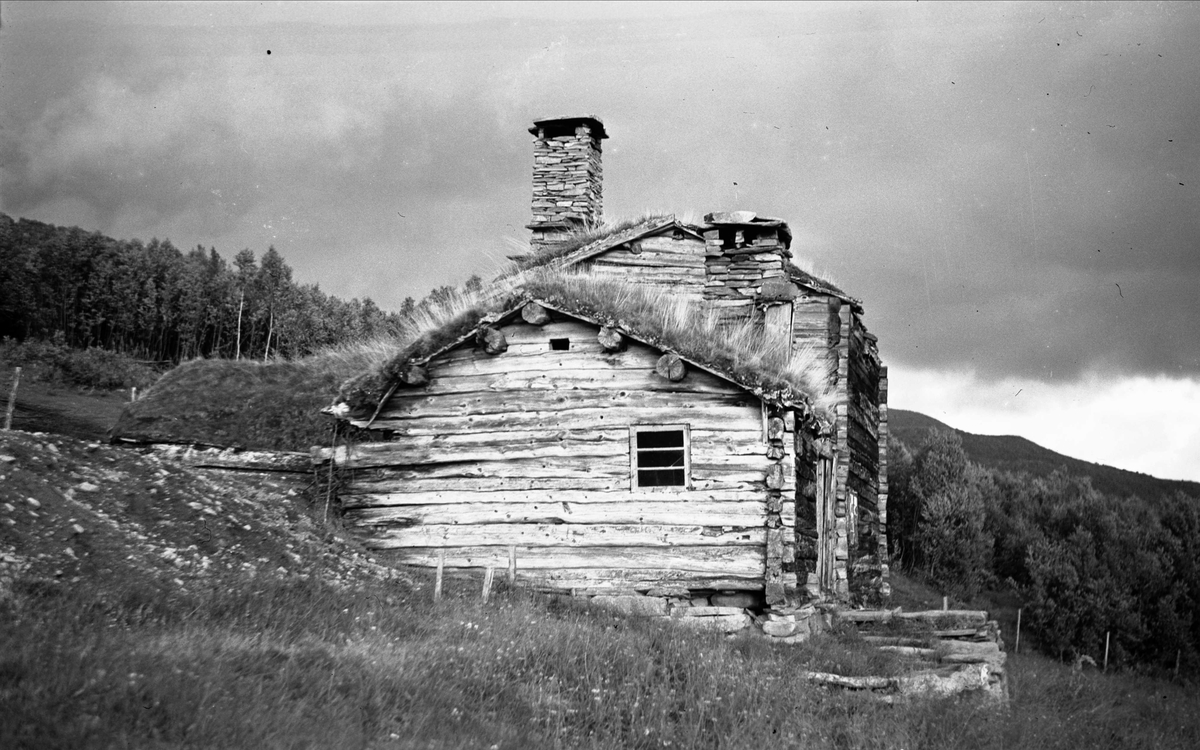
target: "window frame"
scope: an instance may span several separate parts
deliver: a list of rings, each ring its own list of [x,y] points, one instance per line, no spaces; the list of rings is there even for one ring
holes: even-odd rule
[[[676,492],[687,491],[692,489],[690,424],[648,424],[630,425],[629,430],[630,474],[630,491],[653,492]],[[639,484],[639,462],[638,435],[646,432],[681,432],[683,437],[683,483],[678,485],[643,486]],[[665,449],[643,448],[642,451],[667,450]]]

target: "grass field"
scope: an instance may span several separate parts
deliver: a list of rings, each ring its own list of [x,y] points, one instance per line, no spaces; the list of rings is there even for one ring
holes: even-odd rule
[[[968,698],[887,704],[865,695],[814,687],[797,677],[802,670],[876,671],[887,666],[853,635],[828,635],[799,646],[772,645],[756,638],[696,634],[562,604],[518,591],[502,592],[486,605],[478,600],[478,581],[450,581],[446,600],[432,605],[428,582],[335,588],[313,578],[307,581],[263,581],[165,601],[140,595],[128,585],[119,597],[91,586],[66,589],[26,586],[1,610],[0,747],[92,747],[703,748],[825,747],[838,748],[1192,748],[1200,746],[1200,699],[1181,686],[1134,676],[1078,672],[1035,656],[1010,659],[1011,707],[1001,710]]]

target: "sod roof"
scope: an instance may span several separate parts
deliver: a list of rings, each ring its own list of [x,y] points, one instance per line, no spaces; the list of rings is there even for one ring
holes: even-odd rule
[[[328,443],[332,421],[320,413],[348,373],[316,366],[310,361],[264,363],[213,359],[187,361],[165,375],[138,401],[127,406],[112,429],[113,439],[149,443],[175,443],[266,450],[303,450]]]
[[[754,325],[719,325],[715,318],[664,291],[612,279],[558,269],[545,269],[522,276],[519,287],[485,305],[471,309],[422,334],[379,367],[344,383],[330,412],[363,426],[370,423],[382,404],[400,384],[408,367],[427,363],[440,354],[471,340],[483,327],[500,325],[514,318],[522,305],[531,301],[598,326],[614,328],[634,340],[677,355],[689,363],[720,376],[767,401],[797,407],[805,415],[827,418],[832,398],[826,389],[825,360],[814,352],[790,353],[790,342],[771,342]]]

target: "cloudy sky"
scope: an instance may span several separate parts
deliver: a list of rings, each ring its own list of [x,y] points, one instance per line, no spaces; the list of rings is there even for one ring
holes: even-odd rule
[[[605,120],[605,207],[610,218],[663,209],[696,218],[711,210],[750,209],[790,221],[796,257],[862,299],[891,373],[891,405],[916,409],[973,433],[1019,434],[1069,455],[1162,476],[1200,480],[1200,28],[1200,3],[595,4],[2,3],[0,11],[0,210],[11,215],[92,229],[120,238],[168,238],[179,247],[214,246],[224,255],[276,246],[304,281],[341,296],[368,296],[389,309],[438,285],[494,272],[527,236],[532,148],[526,128],[535,117],[591,113]]]

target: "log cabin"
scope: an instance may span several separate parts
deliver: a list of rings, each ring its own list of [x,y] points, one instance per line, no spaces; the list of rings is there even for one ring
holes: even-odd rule
[[[349,528],[397,563],[462,570],[506,569],[529,586],[579,595],[634,594],[710,601],[735,594],[778,612],[814,601],[875,604],[886,598],[887,377],[860,301],[793,264],[788,223],[748,211],[712,212],[696,225],[665,215],[612,226],[601,223],[601,141],[609,136],[598,117],[584,116],[535,121],[531,247],[477,305],[418,337],[381,368],[347,382],[327,412],[375,437],[318,452],[351,473],[338,492]]]

